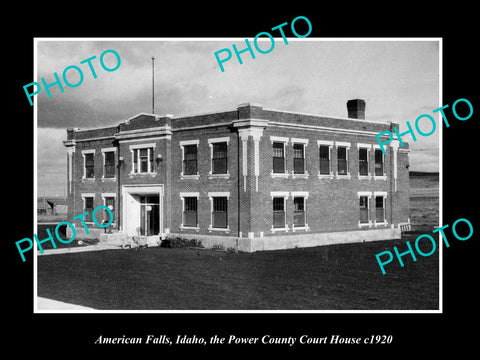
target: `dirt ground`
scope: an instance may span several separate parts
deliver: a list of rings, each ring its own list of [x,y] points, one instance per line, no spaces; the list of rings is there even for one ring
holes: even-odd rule
[[[432,175],[414,176],[410,176],[410,218],[412,225],[412,230],[417,232],[431,232],[432,229],[439,226],[439,178],[437,173]]]

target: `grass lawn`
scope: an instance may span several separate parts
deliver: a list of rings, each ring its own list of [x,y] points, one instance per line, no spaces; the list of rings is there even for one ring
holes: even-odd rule
[[[404,257],[405,267],[401,268],[397,261],[386,266],[387,275],[382,275],[374,255],[384,249],[392,251],[395,244],[401,249],[406,249],[400,240],[319,247],[254,253],[232,253],[207,250],[151,248],[140,250],[117,250],[44,256],[38,258],[38,295],[44,297],[100,309],[146,310],[179,309],[243,310],[260,309],[286,310],[359,309],[438,309],[438,252],[427,258],[420,258],[414,263],[410,258]],[[416,238],[411,235],[410,242]]]
[[[54,240],[56,247],[54,248],[64,248],[79,247],[83,246],[92,245],[98,243],[98,239],[84,239],[80,240],[76,239],[72,240],[71,242],[65,243],[58,241],[55,232],[56,225],[61,221],[65,220],[61,220],[57,222],[45,223],[38,223],[36,232],[37,236],[40,241],[48,238],[49,236],[47,230],[48,228]],[[61,238],[66,241],[69,241],[70,239],[66,234],[67,225],[62,225],[59,229],[58,233]],[[47,241],[41,245],[44,250],[50,249],[54,249],[51,241]]]
[[[197,310],[266,310],[354,310],[358,309],[377,310],[385,309],[426,310],[439,309],[439,287],[438,250],[430,257],[418,256],[415,263],[410,256],[403,257],[405,267],[401,267],[396,259],[386,266],[386,275],[382,275],[374,254],[387,250],[392,251],[396,245],[401,253],[407,249],[404,243],[407,239],[413,245],[417,236],[423,233],[431,234],[432,229],[438,226],[438,176],[420,177],[412,176],[410,180],[411,195],[410,200],[412,231],[404,234],[402,240],[372,242],[253,253],[231,253],[208,250],[149,248],[137,251],[131,250],[115,250],[43,256],[38,257],[38,295],[44,297],[99,309],[120,310]],[[427,244],[422,244],[421,248],[428,252]]]

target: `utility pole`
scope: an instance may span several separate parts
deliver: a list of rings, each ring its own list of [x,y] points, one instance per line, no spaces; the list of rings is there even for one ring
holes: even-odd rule
[[[154,99],[154,62],[155,58],[153,56],[151,57],[152,61],[152,114],[156,113],[155,112]]]

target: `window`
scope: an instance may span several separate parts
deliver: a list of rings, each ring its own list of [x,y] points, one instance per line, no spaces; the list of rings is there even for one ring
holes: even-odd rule
[[[230,194],[229,192],[209,192],[208,195],[210,201],[211,207],[211,220],[210,224],[208,228],[209,231],[224,231],[228,232],[230,231],[228,223],[228,201]]]
[[[294,143],[293,146],[293,156],[294,174],[305,174],[304,144],[298,143]]]
[[[295,197],[293,198],[294,204],[294,214],[293,223],[294,227],[304,227],[306,223],[305,220],[305,198],[303,197]]]
[[[372,147],[372,145],[367,143],[357,143],[358,153],[358,160],[359,158],[358,167],[358,175],[359,179],[371,179],[370,171],[369,168],[369,164],[370,150]]]
[[[274,233],[277,231],[282,231],[289,232],[289,227],[286,220],[286,203],[290,193],[286,191],[271,191],[270,194],[272,201],[272,212],[273,214],[271,231]]]
[[[338,170],[337,168],[338,175],[347,175],[348,173],[347,151],[347,147],[341,146],[337,148],[337,156]]]
[[[115,222],[116,216],[115,211],[116,213],[115,204],[115,197],[111,196],[104,196],[104,205],[110,209],[112,213],[113,217],[113,222]],[[106,223],[107,222],[110,220],[110,216],[106,210],[105,209],[103,219]]]
[[[271,178],[288,178],[289,174],[286,168],[286,143],[287,145],[290,139],[287,137],[274,136],[270,136],[270,140],[272,145],[273,163],[271,174]]]
[[[227,137],[222,137],[220,138],[212,138],[208,139],[211,155],[211,168],[209,172],[209,179],[218,178],[229,178],[228,165],[228,144],[231,138]]]
[[[111,151],[107,151],[109,152],[104,152],[104,178],[114,178],[115,176],[115,152]]]
[[[148,147],[144,148],[136,148],[132,149],[133,165],[133,173],[149,173],[153,172],[154,167],[153,162],[153,153],[154,155],[153,147]]]
[[[377,191],[373,192],[375,204],[375,219],[374,224],[375,226],[380,225],[387,225],[386,212],[386,204],[387,192],[385,191]]]
[[[198,168],[198,152],[199,140],[185,140],[178,142],[181,148],[182,158],[182,168],[180,178],[185,179],[199,179]]]
[[[197,173],[197,146],[198,145],[195,144],[191,145],[186,145],[183,147],[184,151],[183,170],[183,175],[196,175]]]
[[[330,147],[327,145],[320,145],[319,148],[320,168],[320,174],[325,175],[329,175],[330,173]]]
[[[227,142],[217,142],[212,144],[212,174],[227,174]]]
[[[383,154],[381,149],[375,149],[375,176],[384,176],[384,159]]]
[[[360,215],[360,224],[369,224],[369,197],[367,196],[361,196],[359,197]]]
[[[307,201],[309,194],[305,191],[293,191],[289,194],[291,194],[293,201],[293,219],[292,230],[295,231],[298,229],[309,231],[310,229],[307,223]]]
[[[371,228],[372,224],[370,212],[370,203],[372,195],[372,191],[358,191],[357,194],[359,201],[359,228],[367,226]]]
[[[318,177],[319,179],[328,178],[332,179],[334,176],[332,166],[331,156],[332,152],[331,150],[335,142],[328,140],[318,140],[317,142],[319,149],[319,164]]]
[[[351,143],[347,142],[340,142],[336,141],[335,144],[337,151],[336,150],[337,156],[337,172],[336,174],[337,178],[343,178],[350,179],[351,177],[349,170],[349,155]]]
[[[381,223],[385,222],[385,210],[384,201],[385,197],[383,196],[375,196],[375,216],[376,214],[375,221],[377,223]]]
[[[197,227],[198,223],[197,206],[198,201],[197,197],[185,197],[183,198],[184,202],[183,221],[183,226],[186,227]]]
[[[283,197],[274,197],[272,201],[273,203],[273,228],[285,228],[286,224],[285,219],[285,198]]]
[[[94,209],[94,197],[92,196],[85,196],[83,197],[84,203],[84,212],[88,212],[88,214],[85,218],[86,223],[87,222],[91,222],[93,221],[92,217],[92,213]]]
[[[359,175],[362,176],[368,176],[368,149],[366,148],[359,148]]]
[[[94,178],[94,153],[86,153],[84,154],[85,172],[85,178]]]
[[[228,198],[226,197],[212,197],[212,228],[227,228],[228,226]]]
[[[273,142],[273,173],[285,173],[285,144],[282,142]]]

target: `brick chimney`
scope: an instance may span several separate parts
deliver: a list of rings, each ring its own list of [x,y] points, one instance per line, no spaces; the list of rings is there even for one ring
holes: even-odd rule
[[[365,110],[366,104],[364,100],[360,99],[353,99],[347,101],[348,118],[361,119],[365,119]]]

